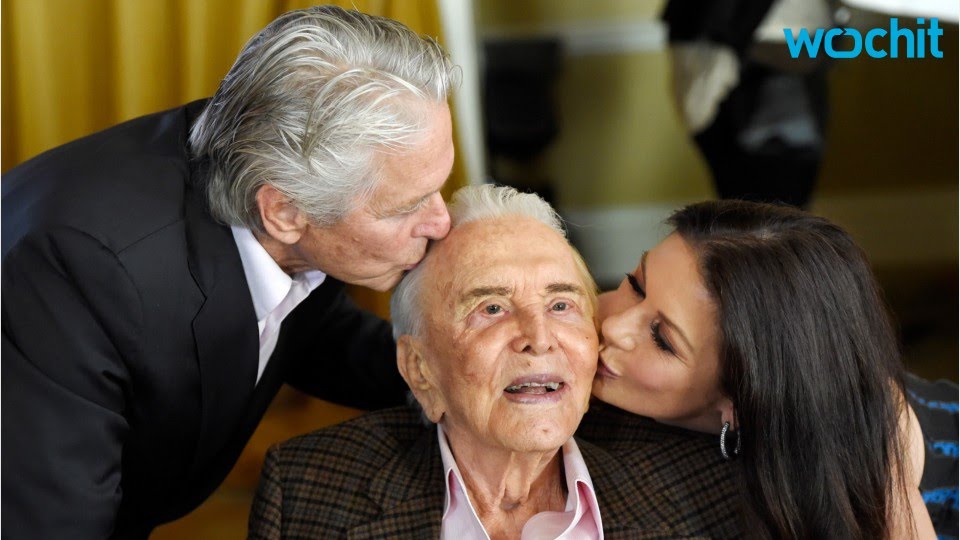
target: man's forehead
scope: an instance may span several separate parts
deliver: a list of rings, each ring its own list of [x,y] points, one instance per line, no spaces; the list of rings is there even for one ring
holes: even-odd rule
[[[545,257],[563,256],[571,250],[564,238],[554,230],[531,218],[522,216],[505,216],[497,218],[483,219],[466,223],[453,228],[447,237],[437,242],[432,246],[430,256],[436,259],[441,272],[447,273],[461,269],[481,270],[506,264],[520,257],[530,258],[538,256]]]
[[[474,289],[493,288],[512,289],[522,282],[526,286],[534,285],[544,289],[555,283],[580,283],[581,279],[573,260],[572,250],[563,237],[548,227],[528,218],[507,217],[500,221],[469,223],[457,228],[445,239],[439,242],[431,254],[432,279],[454,296],[460,296]]]

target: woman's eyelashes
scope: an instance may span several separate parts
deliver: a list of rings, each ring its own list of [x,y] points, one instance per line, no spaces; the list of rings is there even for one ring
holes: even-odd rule
[[[634,291],[641,296],[644,297],[646,296],[645,290],[641,286],[637,278],[632,274],[627,273],[626,275],[627,279],[631,286]]]
[[[656,346],[660,349],[671,354],[674,354],[673,349],[663,336],[661,332],[661,321],[655,320],[650,323],[650,330],[652,338]]]
[[[653,320],[649,326],[652,338],[658,349],[671,354],[675,354],[673,349],[661,333],[661,322],[658,320]],[[646,294],[638,279],[632,274],[627,273],[626,277],[632,288],[639,296],[645,298]]]

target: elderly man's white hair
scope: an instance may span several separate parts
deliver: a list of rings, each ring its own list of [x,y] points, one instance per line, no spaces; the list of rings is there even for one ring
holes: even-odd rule
[[[451,220],[451,231],[464,224],[485,219],[496,219],[511,216],[529,217],[546,225],[566,239],[566,235],[560,217],[548,203],[535,194],[522,193],[511,187],[488,185],[464,187],[457,191],[448,207]],[[406,275],[396,288],[391,300],[391,315],[395,340],[406,334],[418,336],[422,330],[423,321],[419,298],[424,264],[420,264]],[[596,288],[582,260],[573,249],[578,267],[591,293],[595,293]]]

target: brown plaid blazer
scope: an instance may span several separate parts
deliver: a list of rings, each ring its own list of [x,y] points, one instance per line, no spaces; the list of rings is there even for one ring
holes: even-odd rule
[[[252,539],[301,539],[334,538],[365,539],[401,538],[422,539],[439,537],[445,494],[442,466],[435,428],[423,426],[418,413],[410,408],[395,408],[365,415],[354,420],[292,439],[269,450],[250,517],[249,534]],[[662,426],[603,405],[587,415],[578,443],[595,486],[605,534],[607,539],[698,538],[727,538],[739,536],[729,464],[722,461],[713,439]]]

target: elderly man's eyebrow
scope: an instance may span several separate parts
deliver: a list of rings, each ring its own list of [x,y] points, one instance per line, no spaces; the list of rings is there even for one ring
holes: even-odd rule
[[[511,294],[512,289],[508,287],[488,286],[474,288],[462,295],[459,302],[462,304],[476,299],[491,296],[507,296]]]
[[[553,283],[547,286],[546,292],[550,294],[567,293],[585,295],[583,287],[573,283],[564,282],[562,283]]]
[[[513,291],[511,287],[497,286],[483,286],[474,288],[470,290],[461,296],[459,303],[463,304],[476,299],[492,296],[509,296]],[[583,287],[574,283],[564,282],[558,282],[547,285],[546,290],[547,294],[569,293],[583,295],[585,294]]]

